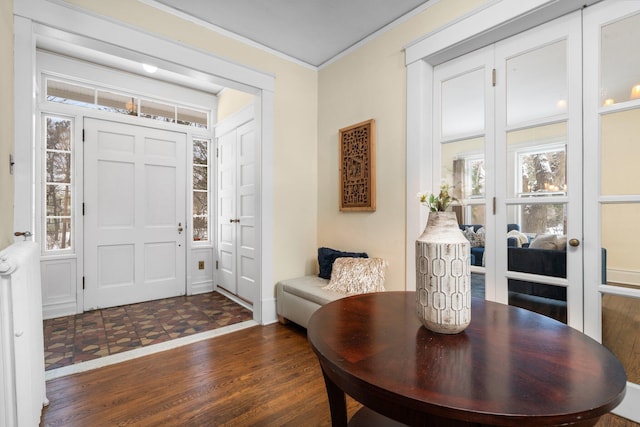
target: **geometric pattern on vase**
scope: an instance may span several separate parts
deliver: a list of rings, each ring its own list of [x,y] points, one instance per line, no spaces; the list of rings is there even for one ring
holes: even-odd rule
[[[441,333],[452,334],[461,332],[469,325],[471,318],[470,244],[468,240],[464,237],[457,224],[455,213],[451,212],[430,212],[429,219],[424,232],[416,242],[416,264],[417,294],[416,305],[417,313],[424,326],[433,331]]]

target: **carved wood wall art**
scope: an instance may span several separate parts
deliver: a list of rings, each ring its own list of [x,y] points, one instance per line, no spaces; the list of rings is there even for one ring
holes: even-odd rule
[[[371,119],[339,130],[340,154],[340,211],[376,211],[376,190],[375,149],[375,120]]]

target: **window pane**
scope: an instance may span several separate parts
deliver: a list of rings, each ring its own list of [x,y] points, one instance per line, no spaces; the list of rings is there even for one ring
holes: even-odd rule
[[[637,65],[640,61],[640,51],[631,47],[640,45],[640,15],[634,15],[603,27],[601,41],[601,92],[600,105],[610,105],[634,99],[640,98],[640,70]]]
[[[473,133],[483,133],[485,125],[485,103],[484,90],[485,81],[484,79],[485,69],[479,69],[443,82],[442,83],[442,138],[445,139],[461,135]]]
[[[71,165],[71,153],[49,152],[47,154],[47,182],[70,183],[71,171],[70,169]]]
[[[47,216],[71,216],[71,186],[67,185],[46,185],[47,212]]]
[[[542,196],[565,195],[567,191],[566,169],[567,165],[566,152],[566,122],[531,128],[519,131],[509,132],[507,136],[508,150],[509,179],[507,183],[508,193],[511,197],[537,197]]]
[[[199,128],[207,128],[208,124],[208,116],[207,112],[200,111],[181,107],[177,107],[177,122],[180,124],[187,125]]]
[[[638,332],[640,329],[640,299],[624,296],[605,294],[602,297],[602,343],[611,351],[612,351],[621,362],[626,372],[629,381],[633,383],[640,383],[640,363],[638,363]]]
[[[69,249],[71,246],[71,218],[50,218],[46,220],[46,250],[58,250]]]
[[[601,166],[601,189],[602,195],[622,195],[639,194],[640,170],[637,163],[640,156],[640,144],[638,138],[640,134],[640,108],[626,111],[603,115],[601,119],[601,154],[600,158]]]
[[[76,85],[70,83],[54,80],[47,80],[47,100],[49,101],[81,106],[93,107],[94,105],[95,90],[92,88]]]
[[[485,194],[484,149],[484,138],[475,138],[449,143],[441,144],[441,162],[442,168],[441,175],[441,179],[445,182],[454,187],[452,192],[455,197],[466,204],[470,198],[483,198]]]
[[[204,165],[208,164],[208,141],[204,140],[193,140],[193,163],[196,164],[204,164]]]
[[[104,91],[98,91],[98,101],[99,109],[103,111],[107,111],[122,114],[126,114],[136,116],[138,109],[138,99],[127,95]]]
[[[47,129],[46,148],[48,150],[71,151],[71,120],[52,117],[47,117],[46,121]]]
[[[193,238],[194,241],[208,241],[208,217],[194,217],[193,220],[193,231],[194,229]]]
[[[175,122],[175,107],[170,105],[165,104],[144,99],[142,99],[140,103],[140,116],[143,117],[161,121],[170,122],[172,123]]]
[[[507,210],[507,220],[509,224],[518,224],[520,231],[528,236],[531,242],[537,237],[544,235],[552,235],[557,236],[557,240],[553,240],[561,250],[566,250],[566,237],[562,237],[566,234],[566,204],[524,204],[509,206]]]
[[[194,191],[193,196],[193,210],[194,216],[200,216],[208,214],[208,192],[202,191]]]
[[[507,82],[507,122],[508,126],[565,113],[567,109],[567,75],[566,42],[563,40],[509,59],[506,64]]]
[[[208,168],[203,166],[193,166],[193,188],[197,190],[208,190]]]

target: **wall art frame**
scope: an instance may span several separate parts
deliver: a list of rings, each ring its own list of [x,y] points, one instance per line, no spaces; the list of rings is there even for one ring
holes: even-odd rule
[[[376,211],[376,126],[374,118],[340,129],[339,133],[340,157],[339,171],[340,177],[340,211]]]

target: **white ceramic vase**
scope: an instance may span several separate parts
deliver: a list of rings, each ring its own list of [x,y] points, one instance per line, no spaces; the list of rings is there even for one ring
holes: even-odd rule
[[[423,234],[416,240],[416,262],[417,312],[418,316],[425,327],[435,332],[447,334],[455,334],[464,331],[471,321],[470,244],[459,228],[455,212],[430,212],[428,221]]]

